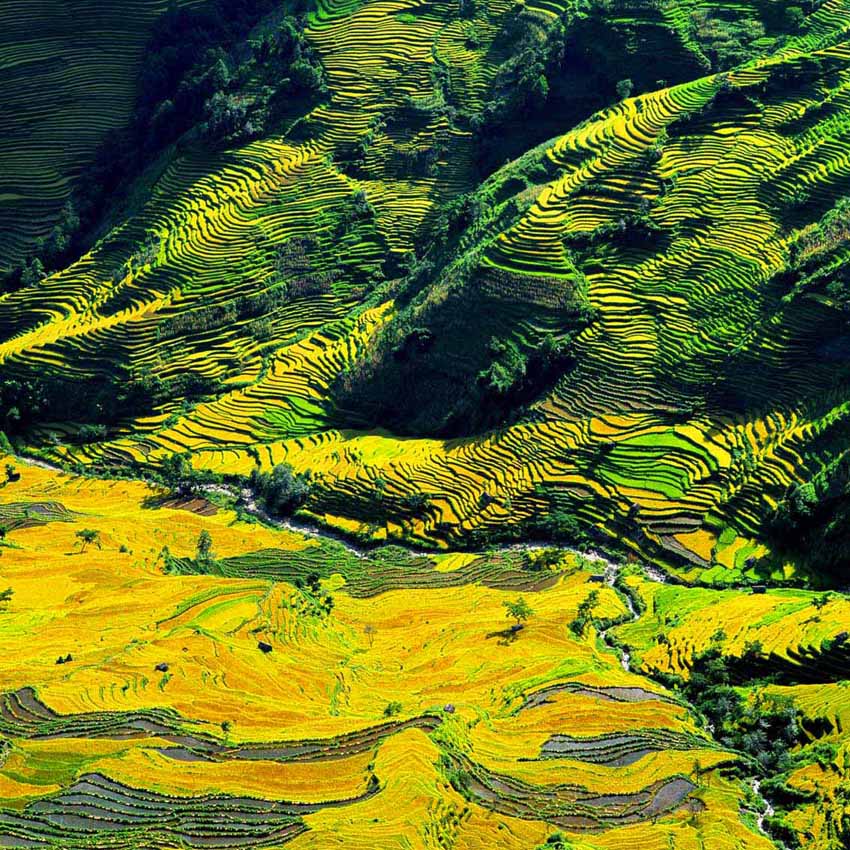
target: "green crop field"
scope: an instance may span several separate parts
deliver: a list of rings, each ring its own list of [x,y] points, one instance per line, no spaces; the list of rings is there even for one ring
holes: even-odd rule
[[[0,469],[0,848],[293,847],[561,850],[840,849],[850,843],[850,607],[850,2],[843,0],[360,0],[0,1]]]

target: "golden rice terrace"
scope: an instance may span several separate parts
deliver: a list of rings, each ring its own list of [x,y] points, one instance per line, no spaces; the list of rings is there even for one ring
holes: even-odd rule
[[[849,0],[345,0],[40,0],[0,0],[0,849],[173,850],[180,848],[446,850],[845,850],[850,844],[850,8]]]

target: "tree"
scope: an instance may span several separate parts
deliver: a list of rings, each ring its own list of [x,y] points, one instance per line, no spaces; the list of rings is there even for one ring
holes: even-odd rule
[[[793,5],[786,7],[784,16],[785,18],[785,23],[788,28],[794,30],[798,29],[805,22],[805,14],[803,10],[800,6]]]
[[[37,256],[28,264],[24,264],[21,275],[21,285],[24,287],[32,286],[43,280],[46,274],[42,261]]]
[[[374,637],[377,632],[376,627],[370,623],[365,625],[364,629],[364,633],[369,641],[370,649],[372,646],[374,641]]]
[[[14,592],[11,588],[7,588],[0,592],[0,605],[4,606],[11,601]]]
[[[593,612],[597,605],[599,600],[599,594],[598,590],[592,590],[585,599],[578,607],[576,618],[569,624],[569,628],[576,636],[580,637],[584,635],[588,624],[593,620]]]
[[[86,424],[80,427],[77,433],[77,438],[80,443],[90,443],[105,439],[108,433],[105,424]]]
[[[89,544],[95,544],[99,550],[102,548],[99,531],[91,529],[83,529],[76,532],[75,536],[80,542],[81,550],[80,548],[81,554],[85,552]]]
[[[212,538],[208,530],[205,529],[200,532],[197,543],[196,552],[196,560],[206,563],[214,559],[214,554],[212,550]]]
[[[309,496],[311,485],[311,478],[310,473],[295,473],[289,464],[279,464],[273,468],[272,473],[263,473],[253,469],[250,480],[250,485],[255,494],[262,500],[267,511],[274,514],[285,514],[293,511],[305,502]]]
[[[617,96],[620,101],[630,97],[633,91],[634,86],[631,79],[626,78],[617,82],[616,89]]]
[[[567,839],[565,835],[559,831],[550,835],[544,844],[538,846],[537,850],[573,850],[575,845]]]
[[[299,59],[292,64],[290,70],[292,85],[296,93],[314,93],[323,92],[326,88],[322,72],[321,67],[303,59]]]
[[[183,453],[175,453],[170,455],[163,460],[160,469],[160,473],[163,481],[177,498],[193,498],[201,494],[203,485],[215,483],[216,477],[208,471],[197,470],[192,467],[191,455],[188,451]]]
[[[506,609],[506,617],[514,619],[518,628],[535,613],[521,595],[516,601],[504,601],[503,604]]]
[[[250,119],[249,110],[250,101],[244,97],[236,94],[226,94],[222,92],[215,92],[205,105],[206,115],[206,130],[209,137],[226,141],[239,141],[245,138],[249,138],[257,132],[258,128]]]

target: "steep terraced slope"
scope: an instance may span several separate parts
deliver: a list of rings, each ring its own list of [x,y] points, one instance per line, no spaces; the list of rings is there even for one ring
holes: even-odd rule
[[[134,0],[106,4],[89,0],[18,2],[3,0],[0,6],[3,29],[0,38],[0,236],[0,275],[32,252],[38,238],[46,238],[58,220],[75,180],[92,158],[96,148],[109,131],[121,127],[130,116],[136,94],[136,77],[142,52],[155,20],[168,6],[167,0]],[[184,5],[196,4],[204,0],[188,0]]]
[[[807,20],[802,34],[748,66],[624,100],[502,170],[470,197],[475,219],[428,251],[393,294],[356,285],[407,247],[433,208],[469,182],[456,176],[472,142],[455,131],[433,176],[402,181],[385,155],[356,179],[337,169],[322,152],[356,116],[365,132],[392,97],[434,98],[432,43],[445,30],[372,8],[315,20],[312,37],[326,64],[333,97],[310,117],[317,139],[300,145],[266,139],[222,156],[225,166],[186,157],[174,163],[143,213],[72,268],[3,301],[8,329],[20,329],[1,349],[8,370],[22,374],[38,369],[94,380],[122,367],[137,378],[146,368],[163,380],[190,373],[205,393],[216,378],[235,388],[184,413],[175,399],[150,415],[118,425],[129,436],[86,447],[59,446],[53,455],[74,463],[158,463],[172,452],[189,450],[201,467],[232,475],[286,461],[316,477],[308,509],[327,522],[376,536],[403,536],[440,545],[482,535],[552,531],[552,514],[570,514],[594,534],[613,536],[664,565],[702,571],[720,581],[779,568],[777,562],[754,563],[765,551],[765,522],[787,491],[841,451],[845,376],[840,355],[846,334],[842,307],[822,286],[802,284],[799,262],[810,232],[847,191],[847,59],[843,5],[832,1]],[[281,277],[301,280],[300,250],[306,251],[310,278],[330,274],[325,294],[296,299],[270,312],[271,337],[257,338],[251,301]],[[350,65],[361,62],[352,40],[375,28],[408,27],[403,67],[393,54],[371,54],[360,92],[346,89]],[[519,423],[453,442],[423,436],[442,420],[456,430],[501,406],[529,405]],[[102,278],[105,260],[142,239],[141,225],[162,221],[144,262],[124,264],[120,280]],[[330,219],[363,188],[374,210],[340,229]],[[353,433],[371,422],[411,433],[417,440]],[[183,332],[180,315],[212,315],[210,330]],[[389,120],[373,137],[367,159],[392,142]],[[417,138],[426,139],[449,119],[424,107],[428,121]],[[283,244],[286,260],[280,273],[269,269],[271,247]],[[65,423],[52,430],[54,440],[75,439]],[[828,259],[835,267],[844,251],[840,237]],[[322,221],[306,249],[298,240]],[[344,315],[365,298],[368,309]]]

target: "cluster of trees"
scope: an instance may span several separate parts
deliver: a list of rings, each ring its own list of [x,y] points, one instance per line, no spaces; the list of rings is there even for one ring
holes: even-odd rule
[[[542,385],[548,384],[567,367],[571,359],[572,340],[576,331],[570,331],[558,337],[550,333],[543,335],[538,345],[530,350],[522,351],[513,339],[492,337],[488,345],[489,365],[478,373],[477,380],[486,392],[485,404],[494,404],[500,407],[511,407],[526,402],[535,396]]]
[[[843,315],[843,320],[835,327],[840,331],[844,330],[850,317],[850,265],[846,261],[847,252],[850,247],[850,195],[841,199],[817,222],[805,227],[792,248],[787,275],[794,283],[794,292],[798,293],[815,291],[826,296]]]
[[[690,19],[691,36],[699,44],[709,63],[710,70],[715,71],[727,70],[752,58],[756,55],[754,43],[765,37],[765,28],[761,22],[741,16],[740,12],[720,9],[700,8],[691,12]],[[802,21],[802,11],[798,9],[801,18],[797,25]]]
[[[557,569],[563,561],[564,557],[564,553],[558,548],[548,548],[538,550],[528,551],[524,552],[522,557],[523,569],[533,572],[543,572]]]
[[[829,427],[819,434],[817,443],[825,458],[807,480],[796,483],[789,488],[766,523],[766,532],[774,547],[783,556],[792,558],[827,581],[846,581],[846,565],[850,556],[850,452],[846,448],[850,424],[850,415],[839,414],[832,417]],[[819,219],[802,230],[791,250],[785,277],[790,285],[789,299],[806,294],[816,294],[835,309],[818,326],[819,356],[832,350],[833,379],[837,384],[848,377],[846,353],[850,328],[850,265],[845,261],[850,247],[850,196],[844,196]]]
[[[137,372],[117,366],[113,374],[86,381],[64,381],[60,375],[41,378],[0,378],[0,428],[9,435],[21,434],[34,424],[50,420],[88,420],[92,425],[80,430],[79,439],[85,442],[105,436],[105,427],[120,417],[149,411],[158,400],[167,396],[187,380],[184,375],[177,384],[168,385],[159,378],[148,371]]]
[[[593,624],[593,613],[599,602],[599,591],[594,589],[588,595],[578,606],[576,617],[569,623],[569,628],[578,638],[583,637],[586,632],[588,625]]]
[[[0,281],[0,291],[13,291],[38,284],[51,271],[62,267],[72,253],[73,243],[81,223],[74,201],[69,198],[64,205],[57,220],[47,237],[40,237],[35,243],[32,255],[11,268]]]
[[[674,83],[700,73],[700,61],[669,28],[660,24],[650,33],[651,23],[639,24],[648,31],[636,41],[633,28],[618,23],[610,1],[572,3],[556,22],[545,23],[522,4],[515,6],[494,46],[509,55],[496,74],[493,93],[482,110],[470,118],[478,141],[480,170],[487,175],[523,150],[560,132],[608,104],[637,92],[654,89],[667,81],[656,79],[661,76]],[[646,49],[655,41],[656,50]]]
[[[550,504],[533,522],[530,531],[551,540],[569,545],[579,549],[584,549],[590,546],[593,542],[587,527],[572,513],[560,507],[549,499],[547,492],[543,488],[539,488],[535,495],[546,500]]]
[[[721,744],[746,755],[759,775],[774,775],[785,772],[792,766],[791,749],[797,744],[806,741],[799,722],[798,713],[790,699],[758,690],[749,695],[742,693],[733,686],[730,664],[715,640],[713,645],[693,658],[689,677],[686,681],[676,675],[656,674],[667,685],[678,689],[705,718],[714,730],[714,735]],[[752,645],[747,649],[755,657],[759,655],[759,646]]]
[[[197,6],[174,6],[160,18],[147,46],[140,73],[139,95],[131,128],[137,144],[148,155],[162,149],[195,127],[199,136],[218,142],[233,142],[262,132],[267,123],[287,111],[286,101],[309,97],[324,91],[324,78],[320,63],[305,42],[303,33],[306,4],[290,3],[290,14],[282,18],[270,15],[278,5],[272,0],[218,0]],[[249,42],[246,36],[260,24],[260,29]]]
[[[768,533],[780,552],[793,556],[797,561],[808,566],[823,578],[846,581],[846,566],[850,557],[850,451],[846,450],[825,465],[807,481],[793,485],[778,505],[768,523]]]
[[[546,391],[572,364],[572,339],[589,318],[580,310],[563,310],[563,321],[573,326],[558,333],[541,333],[537,340],[522,339],[506,322],[504,305],[486,302],[472,282],[464,291],[456,292],[418,316],[415,308],[400,313],[357,361],[339,376],[333,388],[339,400],[339,409],[349,411],[365,424],[387,427],[401,433],[424,433],[450,437],[464,435],[520,418],[526,405]],[[476,317],[472,323],[466,318],[469,314]]]
[[[166,399],[182,398],[197,399],[214,393],[221,385],[218,380],[193,371],[187,371],[167,381],[147,369],[138,370],[116,364],[111,374],[85,379],[66,379],[60,374],[52,374],[44,378],[28,377],[0,378],[0,431],[12,437],[22,434],[35,425],[49,421],[83,421],[75,436],[76,442],[87,443],[106,439],[112,425],[121,418],[144,414]]]
[[[191,462],[191,453],[187,451],[183,453],[173,453],[164,459],[159,470],[161,480],[170,490],[175,497],[184,499],[196,497],[202,493],[205,486],[220,483],[220,478],[210,471],[194,469]],[[199,539],[199,550],[201,541]]]
[[[242,295],[221,304],[187,310],[181,314],[162,320],[157,327],[157,333],[160,339],[168,339],[229,326],[241,320],[252,318],[263,317],[288,302],[290,297],[289,287],[285,284],[277,284],[253,295]]]
[[[260,501],[267,512],[274,515],[286,515],[292,513],[305,503],[312,489],[312,477],[310,473],[295,473],[290,464],[277,464],[270,473],[253,470],[249,480],[249,485],[255,497]]]
[[[297,578],[294,583],[298,593],[290,597],[289,602],[290,608],[302,616],[311,616],[325,619],[331,615],[335,604],[332,596],[323,590],[319,574],[314,572],[307,575],[304,580]]]
[[[22,432],[44,412],[49,409],[51,402],[50,391],[44,381],[10,378],[0,380],[0,417],[2,417],[2,430],[9,435],[14,435]]]

